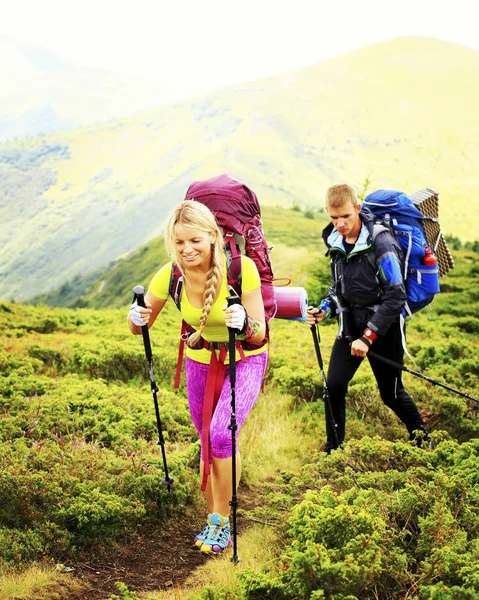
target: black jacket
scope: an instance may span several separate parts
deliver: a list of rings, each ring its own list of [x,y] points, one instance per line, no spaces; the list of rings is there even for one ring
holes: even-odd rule
[[[341,300],[341,305],[349,310],[355,326],[368,326],[379,335],[384,335],[393,321],[399,318],[404,307],[407,297],[405,286],[401,272],[402,252],[392,233],[385,227],[376,227],[373,243],[374,215],[366,208],[362,208],[360,215],[363,225],[357,241],[351,253],[347,255],[343,243],[343,237],[339,234],[331,222],[323,231],[323,239],[328,249],[327,253],[330,257],[332,289]]]

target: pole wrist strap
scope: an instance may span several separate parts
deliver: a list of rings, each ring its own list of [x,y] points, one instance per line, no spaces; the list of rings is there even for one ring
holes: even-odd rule
[[[255,337],[259,331],[260,327],[259,323],[258,323],[251,318],[247,316],[246,323],[244,329],[241,333],[236,336],[238,340],[249,340]]]
[[[367,337],[362,336],[359,338],[357,338],[368,346],[368,348],[371,348],[372,344],[371,340],[366,338]]]

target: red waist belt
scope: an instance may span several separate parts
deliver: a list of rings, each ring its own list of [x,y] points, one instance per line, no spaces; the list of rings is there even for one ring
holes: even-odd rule
[[[211,351],[211,355],[205,389],[203,407],[202,428],[201,432],[202,452],[202,460],[204,464],[203,474],[201,486],[202,491],[206,491],[207,480],[210,470],[210,428],[213,415],[221,393],[225,374],[224,369],[228,346],[228,342],[208,342],[203,339],[203,348]],[[185,330],[185,325],[183,325],[182,333],[174,387],[179,387],[180,376],[183,359],[184,347],[186,339]],[[236,340],[236,348],[239,353],[242,362],[246,362],[244,351],[240,340]],[[218,357],[215,350],[219,350]]]
[[[202,460],[204,464],[201,487],[202,492],[206,490],[207,480],[210,473],[210,429],[212,418],[220,396],[225,376],[224,366],[228,348],[227,343],[215,343],[211,344],[205,341],[204,348],[211,350],[211,355],[204,396],[202,426],[201,436],[202,446]],[[236,348],[240,355],[242,361],[247,362],[240,341],[236,341]],[[219,355],[217,356],[215,350],[219,348]]]

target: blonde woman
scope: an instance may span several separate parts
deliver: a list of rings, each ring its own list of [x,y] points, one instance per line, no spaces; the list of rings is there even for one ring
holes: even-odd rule
[[[226,258],[223,248],[223,238],[212,213],[202,204],[190,199],[177,206],[168,218],[165,231],[165,245],[172,261],[163,266],[152,279],[145,299],[146,309],[133,304],[128,316],[128,325],[133,334],[139,335],[144,324],[152,326],[167,301],[173,262],[179,268],[184,278],[181,306],[182,319],[190,326],[186,355],[186,381],[190,413],[201,440],[200,475],[208,509],[207,523],[202,532],[195,537],[194,544],[206,553],[222,553],[231,545],[229,515],[232,492],[232,435],[229,428],[231,413],[231,393],[227,352],[228,328],[239,330],[238,339],[243,340],[247,349],[243,350],[241,341],[237,343],[235,396],[236,404],[237,435],[255,403],[260,391],[267,362],[266,328],[259,274],[252,260],[242,255],[241,303],[227,307],[226,299],[230,294],[227,283]],[[241,456],[236,452],[237,484],[241,474]],[[206,398],[212,389],[217,390],[211,403]]]

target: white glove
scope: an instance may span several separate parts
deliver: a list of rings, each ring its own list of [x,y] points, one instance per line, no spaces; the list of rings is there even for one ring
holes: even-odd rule
[[[244,307],[240,304],[234,304],[229,307],[232,320],[231,321],[231,328],[240,331],[244,328],[246,317],[246,311]]]
[[[129,313],[129,317],[132,322],[137,326],[141,327],[145,325],[144,319],[136,300],[135,301],[132,305],[131,305]]]

